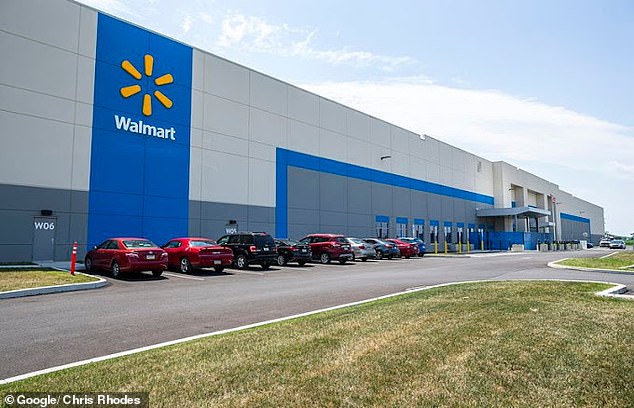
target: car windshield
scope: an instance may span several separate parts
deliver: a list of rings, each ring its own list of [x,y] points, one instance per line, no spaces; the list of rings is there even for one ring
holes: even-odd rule
[[[156,245],[152,242],[148,240],[123,240],[123,243],[126,248],[145,248],[156,247]]]
[[[366,243],[362,240],[357,238],[349,238],[350,242],[357,244],[364,244]]]
[[[201,247],[215,245],[217,244],[212,240],[193,240],[191,241],[190,242],[190,246],[193,247]]]
[[[334,243],[335,242],[344,243],[350,243],[343,237],[337,237],[333,238]]]

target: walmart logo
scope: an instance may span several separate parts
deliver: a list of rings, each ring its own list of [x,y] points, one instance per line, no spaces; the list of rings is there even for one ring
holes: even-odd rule
[[[122,69],[137,80],[141,80],[142,76],[141,72],[128,60],[124,60],[121,64]],[[124,98],[128,98],[142,91],[141,86],[137,84],[133,85],[127,86],[120,88],[120,93]],[[149,93],[145,93],[143,97],[142,111],[145,116],[152,116],[152,98]],[[159,90],[155,90],[153,93],[154,96],[165,108],[170,109],[173,105],[172,100]],[[154,58],[147,53],[144,57],[144,72],[147,77],[152,77],[153,73]],[[175,78],[170,74],[165,74],[154,79],[154,85],[161,86],[173,83]]]

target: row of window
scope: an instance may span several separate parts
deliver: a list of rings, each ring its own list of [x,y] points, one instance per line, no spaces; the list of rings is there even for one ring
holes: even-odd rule
[[[455,228],[451,222],[445,222],[441,228],[437,221],[431,221],[429,227],[429,235],[426,236],[425,224],[423,220],[416,219],[410,230],[407,219],[396,217],[396,237],[403,237],[412,236],[427,242],[427,237],[430,243],[438,242],[457,243],[461,243],[465,244],[469,242],[473,243],[474,240],[483,240],[485,230],[484,225],[479,225],[477,229],[474,224],[468,224],[466,228],[463,223],[458,223]],[[378,238],[387,238],[389,233],[389,218],[384,216],[376,216],[376,234]]]

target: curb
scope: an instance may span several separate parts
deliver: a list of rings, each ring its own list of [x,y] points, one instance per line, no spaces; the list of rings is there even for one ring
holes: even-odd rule
[[[571,258],[564,258],[559,260],[550,262],[547,265],[548,267],[556,269],[565,269],[582,271],[587,272],[608,272],[614,274],[634,276],[634,272],[630,272],[617,270],[613,269],[589,268],[585,267],[572,266],[557,264],[560,262]]]
[[[88,282],[41,287],[0,292],[0,299],[4,299],[15,298],[38,295],[55,293],[77,291],[95,289],[100,288],[107,285],[108,281],[100,277],[96,277],[92,275],[88,275],[78,272],[80,274],[97,278],[98,280],[94,282]]]
[[[146,346],[66,364],[35,371],[0,380],[0,385],[8,384],[41,375],[55,372],[130,355],[205,338],[263,326],[295,319],[312,315],[390,298],[402,295],[438,288],[457,285],[486,282],[504,282],[507,280],[474,280],[472,281],[462,281],[408,288],[402,291],[372,298],[315,310],[293,315],[222,330],[200,334]],[[614,286],[603,291],[594,293],[598,296],[616,297],[634,301],[634,296],[620,295],[628,289],[624,285],[611,282],[599,281],[556,279],[514,279],[509,281],[543,281],[593,283],[609,284]]]

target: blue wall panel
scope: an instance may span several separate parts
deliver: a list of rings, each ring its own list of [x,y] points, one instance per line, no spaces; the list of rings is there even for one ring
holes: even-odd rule
[[[98,14],[97,43],[95,77],[89,201],[88,244],[92,246],[111,236],[143,236],[161,243],[176,235],[187,235],[188,230],[192,63],[192,48],[102,14]],[[121,67],[124,60],[128,60],[141,75],[140,80]],[[120,88],[137,85],[141,88],[137,93],[124,98]],[[164,106],[154,92],[159,91],[171,100],[172,106]],[[142,108],[145,95],[150,95],[151,114],[144,113]],[[133,132],[133,123],[152,126],[144,132]],[[161,84],[154,81],[165,74],[171,74],[171,81]],[[152,70],[146,63],[145,55],[152,56]],[[162,138],[151,134],[159,132],[153,129],[164,129]]]

